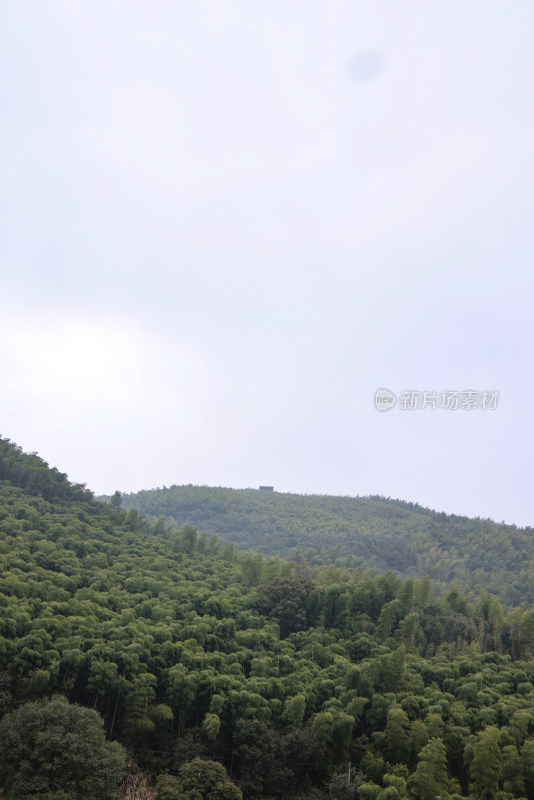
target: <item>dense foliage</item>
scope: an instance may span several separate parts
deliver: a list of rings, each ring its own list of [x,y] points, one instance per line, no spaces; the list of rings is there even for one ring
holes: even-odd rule
[[[22,800],[48,800],[52,797],[56,800],[112,800],[117,797],[117,787],[123,775],[125,760],[124,749],[116,742],[106,742],[101,718],[95,711],[68,703],[64,697],[58,697],[50,701],[44,700],[26,704],[4,716],[0,723],[0,778],[10,798]]]
[[[292,558],[299,552],[313,566],[337,565],[352,569],[365,567],[376,573],[391,570],[403,577],[422,577],[428,574],[435,585],[444,589],[456,581],[465,592],[479,592],[485,588],[506,604],[534,603],[534,533],[532,529],[524,529],[480,519],[472,519],[435,512],[415,504],[378,497],[344,497],[291,495],[274,492],[188,486],[173,486],[123,496],[124,509],[136,508],[154,521],[160,516],[179,527],[186,523],[217,534],[223,540],[233,540],[240,548]]]
[[[42,699],[63,695],[70,701],[66,708],[89,707],[102,717],[109,739],[120,741],[153,777],[159,800],[214,798],[355,798],[362,800],[490,798],[534,800],[534,613],[528,606],[506,607],[485,590],[472,600],[455,585],[436,598],[430,580],[332,567],[312,571],[301,557],[293,562],[241,551],[187,523],[178,530],[160,520],[151,523],[134,509],[124,511],[117,493],[109,504],[98,503],[83,487],[71,487],[64,475],[55,494],[46,479],[36,486],[30,472],[49,469],[36,455],[26,456],[4,439],[0,454],[0,699],[3,730],[11,730],[17,714],[28,715]],[[13,772],[1,776],[8,797],[16,798]],[[65,785],[53,797],[70,797],[73,779],[65,768]],[[51,722],[42,722],[44,737]]]

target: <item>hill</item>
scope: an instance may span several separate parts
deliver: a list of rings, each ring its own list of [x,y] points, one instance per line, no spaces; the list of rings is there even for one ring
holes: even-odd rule
[[[534,611],[530,608],[506,609],[484,590],[473,603],[455,586],[436,600],[428,579],[401,579],[390,572],[375,578],[361,569],[351,574],[331,566],[312,573],[304,564],[237,550],[187,523],[180,530],[122,508],[120,494],[105,505],[34,454],[28,455],[7,440],[0,439],[0,788],[5,799],[113,800],[117,778],[90,782],[96,751],[116,776],[124,765],[123,749],[146,771],[148,783],[139,800],[304,800],[462,800],[466,797],[534,800]]]
[[[365,568],[377,573],[392,571],[402,577],[430,576],[434,584],[442,590],[456,581],[467,593],[477,593],[486,588],[508,606],[534,602],[534,531],[481,519],[472,519],[433,511],[415,504],[378,497],[343,497],[285,494],[273,492],[189,486],[172,487],[122,495],[125,509],[135,508],[154,521],[161,515],[168,522],[179,527],[187,523],[236,543],[241,548],[289,558],[303,556],[312,567],[333,565],[350,569]]]

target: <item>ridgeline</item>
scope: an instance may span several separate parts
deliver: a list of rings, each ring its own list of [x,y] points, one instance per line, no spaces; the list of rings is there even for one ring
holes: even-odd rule
[[[239,548],[292,559],[302,557],[313,567],[337,566],[349,569],[368,569],[374,574],[392,571],[400,577],[420,578],[428,575],[439,592],[456,582],[467,594],[477,594],[484,588],[508,606],[534,603],[534,530],[483,520],[439,513],[412,503],[378,497],[342,497],[286,494],[248,489],[244,490],[189,486],[172,486],[167,488],[122,495],[123,508],[134,508],[154,521],[161,517],[169,524],[179,527],[188,523],[218,536],[222,541],[234,541]]]

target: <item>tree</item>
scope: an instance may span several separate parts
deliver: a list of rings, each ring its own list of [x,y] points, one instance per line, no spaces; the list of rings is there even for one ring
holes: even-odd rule
[[[401,617],[405,617],[412,613],[414,607],[415,591],[415,584],[413,578],[408,578],[401,586],[399,593],[399,609]]]
[[[301,727],[306,707],[306,699],[303,694],[299,694],[292,697],[288,697],[285,699],[284,710],[282,717],[289,727]]]
[[[417,632],[420,627],[419,624],[419,613],[413,612],[406,616],[399,624],[399,633],[401,642],[405,645],[408,650],[413,650],[415,646],[415,641]]]
[[[385,732],[386,736],[386,746],[388,756],[395,762],[402,761],[408,749],[408,736],[410,728],[410,724],[409,719],[405,711],[399,706],[393,706],[388,712]]]
[[[376,800],[381,791],[381,787],[373,782],[362,783],[358,789],[359,796],[361,800]]]
[[[239,772],[239,785],[247,798],[282,796],[286,793],[293,775],[280,761],[288,756],[283,753],[283,743],[279,734],[267,724],[255,719],[237,720],[234,730],[234,768],[236,764]]]
[[[383,605],[378,621],[376,631],[376,635],[379,640],[383,641],[390,636],[398,615],[399,603],[397,600],[391,600]]]
[[[182,767],[179,772],[179,782],[184,800],[242,800],[242,794],[239,788],[229,780],[226,770],[220,763],[209,761],[200,758],[196,758]]]
[[[124,730],[125,738],[132,743],[137,743],[155,730],[155,722],[149,716],[150,705],[155,696],[155,688],[157,680],[153,674],[145,672],[136,676],[130,686],[126,697],[127,717]]]
[[[306,601],[308,597],[315,588],[315,584],[308,578],[292,576],[276,578],[259,589],[252,605],[261,613],[277,619],[280,625],[280,635],[283,639],[292,632],[305,629],[308,625],[306,609]]]
[[[181,793],[178,779],[174,776],[167,774],[160,774],[157,779],[157,791],[156,800],[180,800],[183,796]]]
[[[102,719],[96,711],[71,704],[63,697],[29,703],[5,716],[0,723],[0,779],[8,800],[49,800],[52,796],[58,800],[109,800],[116,797],[116,788],[122,777],[125,763],[125,750],[116,742],[106,742]]]
[[[331,779],[328,787],[330,800],[358,800],[358,787],[362,784],[362,780],[354,781],[350,781],[350,775],[340,772],[334,772]]]
[[[121,493],[117,490],[113,495],[110,500],[111,510],[111,515],[112,519],[116,522],[120,521],[124,515],[122,508],[122,497]]]
[[[479,800],[489,800],[494,797],[499,785],[499,780],[502,774],[502,766],[501,755],[498,742],[499,734],[498,728],[492,726],[486,728],[478,734],[478,737],[473,746],[473,756],[470,767],[472,782],[470,789],[471,793]]]
[[[216,714],[211,713],[207,712],[205,716],[202,725],[202,729],[206,736],[209,742],[213,742],[216,738],[219,732],[221,724],[220,717]]]
[[[534,740],[528,739],[524,744],[521,750],[521,761],[523,772],[526,794],[529,800],[533,800],[534,796]]]
[[[446,800],[448,783],[446,752],[443,742],[439,739],[434,738],[422,749],[419,755],[416,771],[410,777],[408,781],[408,788],[413,795],[421,800],[433,800],[437,797]]]
[[[428,742],[429,738],[427,728],[421,719],[415,719],[411,725],[409,743],[410,741],[410,749],[413,755],[417,755]]]
[[[469,615],[469,603],[467,598],[461,591],[455,582],[445,597],[445,605],[452,609],[454,611],[465,616]]]
[[[503,790],[517,796],[524,796],[525,792],[525,787],[523,777],[523,772],[519,753],[515,745],[510,744],[503,748]]]

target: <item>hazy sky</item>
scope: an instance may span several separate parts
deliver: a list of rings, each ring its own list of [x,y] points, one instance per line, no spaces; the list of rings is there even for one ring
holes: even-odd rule
[[[7,0],[0,5],[0,432],[99,493],[185,483],[245,487],[270,484],[285,492],[394,496],[446,511],[534,526],[533,474],[534,350],[533,276],[534,4],[525,1],[395,0],[269,0],[168,0]],[[374,410],[374,392],[379,386],[394,391],[499,390],[497,410]]]

